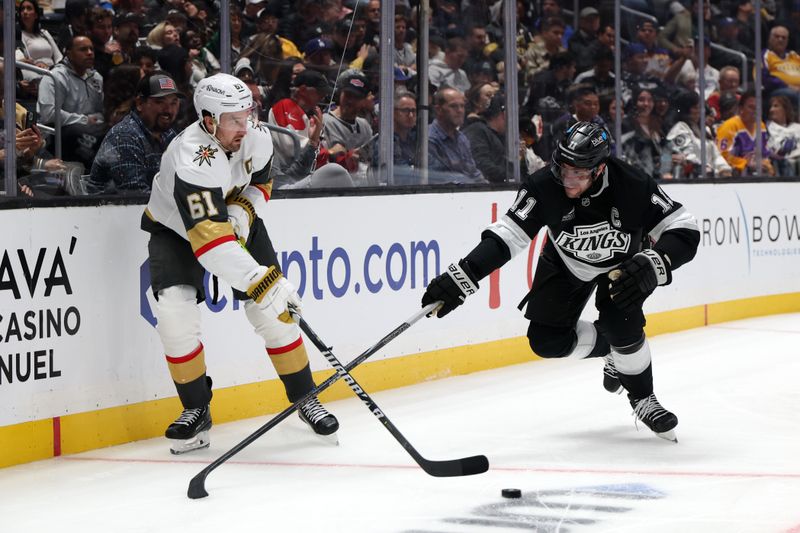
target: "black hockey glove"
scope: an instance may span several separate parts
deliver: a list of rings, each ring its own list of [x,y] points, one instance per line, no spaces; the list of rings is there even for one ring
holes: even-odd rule
[[[422,298],[422,307],[438,301],[444,302],[436,314],[439,318],[443,317],[463,303],[467,296],[475,293],[480,288],[463,260],[458,265],[452,264],[447,267],[446,271],[433,279],[429,284]]]
[[[609,285],[609,291],[612,300],[618,308],[626,312],[631,312],[641,307],[645,299],[654,291],[657,286],[671,283],[671,273],[668,261],[655,250],[647,249],[635,255],[622,263],[619,268],[611,271],[608,276],[611,281]]]

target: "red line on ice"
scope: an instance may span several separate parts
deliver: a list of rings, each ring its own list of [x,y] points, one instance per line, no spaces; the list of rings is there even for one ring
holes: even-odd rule
[[[695,471],[640,470],[540,467],[504,467],[491,467],[489,471],[512,472],[531,472],[577,474],[637,475],[671,476],[682,477],[771,478],[779,478],[800,479],[800,473],[750,472],[719,472]],[[302,467],[383,469],[406,469],[419,468],[413,464],[404,465],[368,464],[326,463],[281,462],[271,461],[243,461],[230,460],[228,464],[255,466]],[[113,458],[66,456],[62,460],[95,462],[159,464],[192,464],[207,465],[212,461],[201,459],[191,459],[181,460],[169,459]]]

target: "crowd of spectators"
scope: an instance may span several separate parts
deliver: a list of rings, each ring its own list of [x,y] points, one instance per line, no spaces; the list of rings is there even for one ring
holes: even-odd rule
[[[275,145],[275,187],[384,186],[378,166],[378,138],[382,128],[394,128],[394,184],[421,184],[419,127],[427,127],[428,183],[501,183],[514,179],[505,139],[507,121],[518,121],[521,135],[518,154],[522,174],[545,166],[565,127],[581,119],[605,125],[613,135],[615,119],[622,121],[622,136],[613,142],[614,153],[660,179],[700,177],[704,159],[708,178],[758,175],[755,146],[762,146],[761,175],[797,176],[800,170],[800,0],[762,2],[763,57],[755,58],[755,11],[750,0],[704,0],[704,40],[700,40],[696,21],[699,0],[623,0],[642,15],[623,12],[620,50],[615,49],[613,2],[580,2],[579,13],[567,15],[556,0],[431,0],[428,73],[430,102],[419,102],[418,1],[396,0],[393,47],[395,91],[393,125],[379,124],[380,0],[232,0],[230,10],[230,51],[233,74],[251,89],[260,119],[269,125]],[[195,119],[191,96],[198,81],[221,70],[220,4],[203,0],[66,0],[65,9],[55,12],[48,0],[23,0],[17,3],[16,60],[50,70],[50,77],[17,68],[17,155],[20,161],[21,190],[27,194],[148,193],[161,154],[172,138]],[[52,136],[43,135],[36,123],[53,127],[56,112],[61,116],[63,155],[59,161],[52,157]],[[755,70],[760,68],[764,87],[761,138],[756,142],[756,96],[752,89]],[[517,73],[519,110],[505,110],[505,79],[511,73]],[[503,8],[516,4],[518,29],[515,37],[503,36]],[[622,58],[621,109],[616,108],[614,57]],[[517,65],[505,66],[504,43],[515,43]],[[62,178],[69,168],[85,177],[76,183]],[[428,124],[418,123],[418,109],[429,109]],[[700,88],[700,54],[706,63]],[[42,179],[27,182],[35,169]],[[700,124],[700,109],[705,111],[705,124]]]

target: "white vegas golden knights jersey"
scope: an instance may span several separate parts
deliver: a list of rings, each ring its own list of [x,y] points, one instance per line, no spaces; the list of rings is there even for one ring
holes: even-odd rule
[[[151,232],[164,225],[188,241],[196,257],[204,268],[240,290],[248,289],[253,272],[260,266],[238,242],[228,215],[227,206],[234,203],[244,207],[254,220],[258,209],[271,197],[272,181],[270,175],[273,147],[271,137],[265,127],[250,125],[239,150],[229,155],[204,129],[199,121],[191,125],[174,139],[162,156],[160,171],[155,176],[150,197],[141,228]]]
[[[270,163],[273,153],[273,147],[270,134],[251,124],[239,150],[228,157],[220,145],[201,127],[199,120],[188,127],[172,141],[162,156],[160,170],[154,178],[150,200],[147,209],[154,220],[168,227],[183,237],[188,239],[186,226],[182,220],[176,200],[176,179],[203,189],[220,189],[222,197],[226,199],[242,190],[251,183],[252,175],[264,169]]]

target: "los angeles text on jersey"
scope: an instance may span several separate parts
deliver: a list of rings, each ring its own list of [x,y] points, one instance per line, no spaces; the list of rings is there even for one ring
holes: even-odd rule
[[[563,231],[556,237],[556,243],[562,251],[584,262],[591,263],[601,263],[610,259],[618,252],[623,254],[628,250],[631,238],[630,234],[619,231],[613,228],[608,221],[590,225],[578,225],[573,228],[573,233]]]

